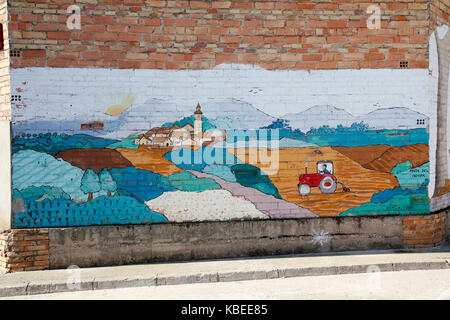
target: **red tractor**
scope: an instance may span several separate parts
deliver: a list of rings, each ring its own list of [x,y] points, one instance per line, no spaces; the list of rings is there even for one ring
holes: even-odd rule
[[[300,195],[305,196],[310,195],[312,187],[319,187],[320,191],[324,194],[330,194],[335,192],[338,184],[342,184],[344,193],[350,190],[337,180],[337,178],[333,174],[334,172],[333,161],[317,161],[317,173],[311,174],[307,174],[307,168],[305,168],[306,173],[301,175],[300,174],[298,188]]]

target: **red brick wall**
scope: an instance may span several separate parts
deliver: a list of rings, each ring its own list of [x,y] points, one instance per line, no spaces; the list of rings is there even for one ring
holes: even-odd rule
[[[433,247],[442,244],[446,238],[447,212],[440,212],[440,213],[425,215],[403,217],[403,232],[404,248],[412,248]]]
[[[393,0],[387,0],[380,3],[382,17],[381,30],[371,30],[366,27],[367,7],[376,2],[368,1],[341,0],[315,1],[281,0],[274,1],[262,0],[167,1],[157,0],[93,0],[80,2],[82,30],[68,30],[66,8],[76,1],[59,1],[43,0],[35,1],[13,0],[9,2],[11,47],[17,49],[23,49],[21,58],[11,59],[14,67],[42,66],[57,67],[153,68],[164,69],[207,69],[221,63],[242,63],[255,64],[268,69],[323,69],[346,68],[399,68],[399,61],[408,60],[410,68],[427,68],[429,13],[429,0],[412,0],[401,2]]]
[[[430,25],[431,31],[435,30],[437,26],[444,25],[444,24],[449,25],[449,16],[450,12],[449,1],[447,0],[431,0],[430,3]]]
[[[38,229],[29,229],[25,230],[21,229],[9,230],[2,231],[0,234],[0,272],[15,272],[20,271],[43,270],[49,268],[49,248],[48,229],[44,228]]]

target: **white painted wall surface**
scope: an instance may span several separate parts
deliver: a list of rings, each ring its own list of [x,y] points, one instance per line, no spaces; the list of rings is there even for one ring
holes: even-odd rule
[[[0,177],[2,177],[2,183],[0,183],[0,229],[7,229],[11,227],[11,167],[10,128],[10,121],[6,120],[1,120],[0,123]]]
[[[434,31],[430,36],[429,43],[429,78],[428,82],[429,102],[429,149],[430,171],[430,181],[428,187],[428,195],[430,198],[434,195],[436,184],[436,161],[437,139],[437,112],[438,96],[439,74],[439,66],[437,45],[435,33]]]
[[[330,105],[341,108],[355,116],[363,115],[380,108],[405,107],[425,115],[429,115],[429,100],[427,87],[428,69],[386,69],[287,71],[269,71],[256,67],[244,65],[220,65],[214,69],[197,71],[108,69],[64,68],[27,68],[11,70],[11,94],[21,94],[27,108],[16,109],[13,105],[13,120],[25,120],[41,116],[54,119],[65,119],[86,113],[94,118],[101,117],[109,106],[120,103],[124,95],[131,94],[136,98],[135,104],[145,103],[148,99],[155,98],[171,101],[176,104],[189,104],[194,106],[210,99],[227,99],[232,98],[245,101],[262,111],[276,117],[289,113],[297,113],[316,105]]]

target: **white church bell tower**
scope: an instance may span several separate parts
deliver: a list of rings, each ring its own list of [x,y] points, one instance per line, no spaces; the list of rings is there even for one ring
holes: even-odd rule
[[[200,104],[198,103],[196,110],[194,113],[194,135],[195,143],[196,145],[201,144],[203,128],[202,125],[202,113]]]

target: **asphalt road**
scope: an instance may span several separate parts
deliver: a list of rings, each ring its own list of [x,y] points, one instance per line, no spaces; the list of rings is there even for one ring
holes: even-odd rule
[[[442,270],[384,272],[373,272],[357,274],[288,278],[265,280],[241,281],[217,283],[159,286],[104,290],[69,292],[7,298],[4,299],[36,299],[40,300],[61,299],[127,299],[170,300],[175,299],[188,300],[205,299],[203,300],[258,299],[266,300],[279,299],[285,300],[294,299],[413,299],[437,299],[450,300],[450,269]]]

